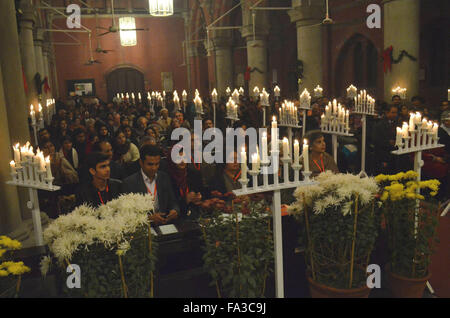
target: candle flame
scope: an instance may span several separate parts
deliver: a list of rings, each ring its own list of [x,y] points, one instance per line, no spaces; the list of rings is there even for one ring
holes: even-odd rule
[[[50,156],[46,156],[48,157],[45,157],[45,160],[46,164],[50,163]]]
[[[304,145],[308,145],[308,140],[306,139],[304,139]]]

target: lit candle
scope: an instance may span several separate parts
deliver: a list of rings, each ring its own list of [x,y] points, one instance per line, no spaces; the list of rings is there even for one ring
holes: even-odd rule
[[[269,103],[269,97],[270,95],[266,92],[265,88],[263,88],[262,93],[260,95],[261,101],[261,105],[263,106],[267,106],[271,105]]]
[[[422,120],[422,116],[421,113],[417,112],[416,111],[415,122],[416,124],[420,124]]]
[[[345,113],[346,118],[345,116],[345,119],[347,133],[349,130],[349,110],[346,110]]]
[[[186,102],[187,100],[187,94],[186,90],[183,90],[182,95],[183,102]]]
[[[234,101],[237,105],[239,102],[239,97],[240,95],[238,90],[236,89],[235,89],[232,95]]]
[[[268,150],[267,145],[267,133],[264,131],[262,134],[262,158],[263,162],[267,162],[268,155],[267,150]]]
[[[294,142],[294,165],[299,165],[299,141],[296,139]]]
[[[14,174],[16,173],[16,165],[14,161],[11,161],[10,163],[11,173]]]
[[[408,130],[409,132],[409,127],[407,123],[405,122],[404,121],[402,128],[403,139],[404,138],[410,137],[409,136]]]
[[[415,129],[415,115],[416,114],[412,113],[410,115],[409,127],[409,131],[414,131]]]
[[[280,86],[276,86],[274,89],[274,96],[276,97],[280,97],[280,93],[281,91],[279,87]]]
[[[347,96],[349,99],[353,99],[357,94],[357,88],[355,86],[351,85],[347,88]]]
[[[309,148],[307,140],[305,138],[304,142],[302,155],[303,155],[304,166],[304,170],[305,172],[309,172],[310,171],[309,166]]]
[[[285,136],[283,139],[283,155],[284,159],[289,159],[289,142],[287,138]]]
[[[255,98],[257,98],[259,96],[260,92],[259,88],[256,86],[255,87],[253,91]]]
[[[439,127],[437,123],[434,123],[433,128],[433,135],[434,141],[438,142],[437,141],[438,137],[438,127]]]
[[[243,96],[245,91],[244,90],[241,86],[239,90],[240,91],[238,91],[240,96]]]
[[[52,177],[51,167],[50,158],[48,155],[45,159],[46,167],[47,179],[51,179]]]
[[[213,89],[211,96],[212,96],[212,101],[213,103],[217,103],[218,101],[218,94],[216,89],[214,87],[214,91]]]
[[[271,147],[272,152],[278,151],[278,131],[276,118],[274,115],[273,118],[271,132],[271,139],[272,149]]]
[[[259,155],[258,153],[254,153],[253,155],[252,153],[252,170],[255,171],[259,171],[260,169],[260,160]]]
[[[32,121],[32,125],[35,125],[36,123],[36,119],[35,115],[34,106],[32,105],[30,105],[30,113]]]
[[[14,160],[19,166],[20,164],[20,153],[19,146],[20,146],[18,142],[14,147],[13,145],[14,155]]]
[[[300,97],[300,107],[304,109],[310,109],[311,105],[311,96],[306,88],[302,93]]]
[[[194,100],[195,105],[196,109],[197,114],[198,113],[202,113],[203,112],[202,105],[202,101],[199,95],[198,94]]]
[[[323,96],[323,90],[320,86],[319,84],[314,90],[314,93],[315,97],[319,98]]]
[[[402,143],[403,132],[402,128],[398,127],[397,127],[396,144],[397,147],[401,147],[403,142]]]
[[[231,91],[230,87],[227,87],[226,92],[227,96],[230,96],[231,95]]]
[[[241,179],[244,180],[246,179],[247,173],[247,158],[246,154],[245,147],[242,147],[241,156]]]

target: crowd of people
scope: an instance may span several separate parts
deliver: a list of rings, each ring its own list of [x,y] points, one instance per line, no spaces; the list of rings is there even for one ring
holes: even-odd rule
[[[171,140],[172,131],[181,127],[191,130],[191,144],[199,137],[192,133],[196,116],[193,103],[184,102],[178,110],[167,93],[165,104],[133,103],[128,100],[115,99],[108,103],[89,97],[77,97],[64,102],[58,100],[55,113],[50,124],[38,132],[38,143],[45,156],[50,156],[52,173],[55,178],[54,184],[61,186],[61,190],[55,193],[41,192],[40,197],[43,210],[53,217],[69,212],[78,205],[87,203],[96,206],[106,203],[123,193],[149,193],[155,196],[157,209],[154,220],[157,224],[164,224],[180,218],[194,216],[204,200],[218,192],[225,194],[241,187],[239,182],[240,168],[235,151],[221,164],[174,162],[171,157],[172,150],[179,140]],[[394,95],[391,103],[376,102],[376,116],[369,116],[367,124],[367,171],[369,175],[391,174],[413,168],[413,156],[395,156],[390,153],[395,147],[396,128],[409,121],[410,112],[420,111],[425,118],[440,122],[439,134],[440,142],[446,147],[423,152],[424,166],[422,172],[422,178],[438,178],[442,183],[439,199],[449,199],[450,109],[446,100],[438,107],[428,107],[422,97],[414,97],[409,103]],[[331,155],[331,137],[320,132],[321,115],[329,101],[325,96],[313,101],[305,123],[307,135],[301,137],[301,128],[294,131],[295,138],[308,138],[310,146],[310,168],[314,176],[324,171],[359,173],[361,166],[360,154],[361,136],[361,118],[357,115],[350,115],[350,127],[354,137],[339,137],[338,162]],[[222,98],[216,106],[216,127],[225,133],[226,127],[241,128],[245,131],[248,127],[269,128],[271,115],[277,116],[280,101],[273,101],[266,117],[268,123],[263,123],[263,113],[259,101],[251,97],[240,96],[238,117],[242,119],[233,123],[226,119],[226,99]],[[214,127],[212,103],[207,98],[203,103],[202,130]],[[185,154],[180,148],[179,153],[186,158],[193,158],[195,153]],[[339,102],[351,108],[351,101],[343,98]],[[284,203],[288,203],[292,196],[287,195]],[[284,136],[288,133],[281,129],[280,136]],[[271,129],[267,129],[269,141]],[[300,112],[298,118],[303,118]]]

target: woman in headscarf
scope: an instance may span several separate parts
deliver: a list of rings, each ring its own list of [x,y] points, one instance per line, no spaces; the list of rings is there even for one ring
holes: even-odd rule
[[[135,145],[128,140],[127,139],[123,130],[119,129],[116,134],[114,140],[114,160],[122,164],[132,163],[140,159],[139,151],[136,145]]]
[[[316,130],[314,131],[310,131],[306,136],[309,145],[309,168],[312,173],[312,177],[314,177],[325,171],[331,171],[335,173],[339,173],[337,165],[333,157],[326,152],[326,144],[324,136],[321,131]]]
[[[195,170],[187,169],[187,157],[184,153],[182,148],[175,147],[171,154],[178,149],[178,153],[182,160],[178,164],[174,162],[172,156],[169,156],[168,170],[171,180],[173,191],[178,201],[180,208],[180,213],[182,217],[187,217],[191,216],[196,217],[199,215],[199,206],[203,197],[205,196],[205,191],[202,184],[202,180],[200,172]]]

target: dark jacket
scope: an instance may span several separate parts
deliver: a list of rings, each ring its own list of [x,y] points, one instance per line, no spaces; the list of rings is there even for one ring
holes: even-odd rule
[[[121,186],[122,182],[120,180],[110,179],[108,182],[108,191],[99,192],[93,185],[92,182],[81,184],[76,194],[76,205],[77,207],[83,204],[88,204],[95,208],[101,206],[102,202],[106,204],[106,203],[115,199],[119,197],[121,192]]]
[[[170,178],[165,172],[158,171],[156,179],[157,194],[158,200],[159,212],[164,213],[168,213],[172,210],[176,210],[180,214],[180,209],[177,202],[175,195],[174,195]],[[141,170],[140,171],[123,180],[121,192],[126,194],[129,193],[136,193],[147,194],[148,192],[147,186],[145,185]]]
[[[196,170],[187,169],[187,177],[186,177],[188,189],[189,192],[201,193],[203,199],[208,195],[203,187],[201,173]],[[176,184],[174,179],[171,178],[173,192],[176,198],[180,208],[181,216],[187,216],[189,209],[192,212],[196,212],[198,209],[198,207],[192,204],[187,204],[185,199],[186,193],[185,194],[181,188]]]

